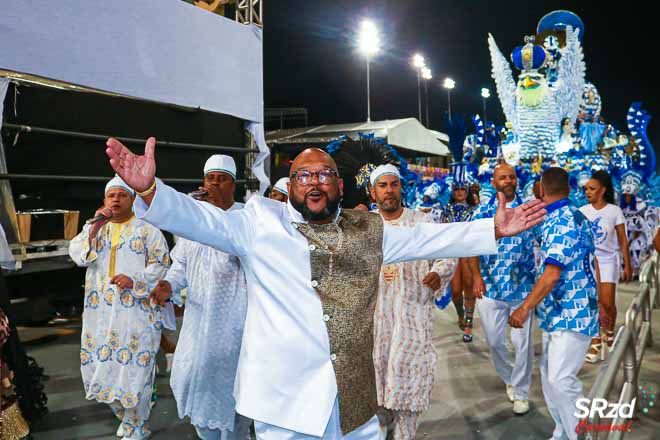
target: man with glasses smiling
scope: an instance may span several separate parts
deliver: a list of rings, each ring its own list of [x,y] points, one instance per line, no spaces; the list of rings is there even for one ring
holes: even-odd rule
[[[245,272],[248,286],[248,308],[235,388],[236,412],[255,420],[257,439],[377,439],[383,437],[376,415],[377,403],[373,357],[373,316],[381,265],[411,260],[471,256],[496,252],[496,238],[517,234],[541,222],[545,213],[541,201],[534,201],[515,209],[499,209],[495,218],[468,223],[442,224],[420,224],[412,228],[386,226],[378,214],[340,208],[343,186],[333,159],[321,149],[304,150],[291,165],[288,203],[284,204],[261,197],[252,197],[241,211],[221,211],[187,197],[155,179],[155,138],[147,140],[144,156],[137,156],[115,139],[108,139],[106,152],[113,168],[140,196],[136,203],[136,214],[144,220],[185,238],[200,242],[239,257]]]

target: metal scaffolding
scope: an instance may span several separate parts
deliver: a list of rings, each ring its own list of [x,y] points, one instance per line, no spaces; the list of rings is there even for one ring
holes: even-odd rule
[[[238,0],[236,10],[236,21],[237,21],[243,24],[254,24],[260,27],[263,27],[263,0]]]

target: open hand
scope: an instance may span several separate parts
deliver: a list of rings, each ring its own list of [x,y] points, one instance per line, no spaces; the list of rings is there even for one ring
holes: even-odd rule
[[[440,289],[442,281],[440,275],[435,272],[430,272],[424,277],[423,281],[423,285],[435,291],[439,289]]]
[[[111,284],[115,284],[116,285],[121,289],[123,290],[128,289],[132,289],[133,287],[133,280],[129,277],[126,275],[122,274],[118,274],[113,277],[110,281]]]
[[[533,200],[514,208],[506,208],[506,199],[503,193],[497,192],[498,206],[494,219],[496,230],[496,238],[516,235],[543,222],[546,212],[545,208],[546,204],[539,200]]]
[[[157,284],[150,293],[149,298],[160,305],[165,306],[166,301],[170,298],[172,294],[172,290],[171,286],[169,282],[164,280],[159,280]]]
[[[106,153],[110,160],[110,164],[114,171],[132,188],[138,192],[143,192],[150,188],[155,179],[156,167],[154,154],[156,141],[153,136],[146,140],[144,156],[140,156],[133,153],[119,141],[113,138],[108,139]]]

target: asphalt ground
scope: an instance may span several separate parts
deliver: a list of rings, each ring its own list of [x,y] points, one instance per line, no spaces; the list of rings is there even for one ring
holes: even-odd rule
[[[444,311],[436,311],[434,344],[440,354],[430,409],[422,416],[417,439],[505,439],[509,440],[548,439],[551,435],[554,424],[547,410],[542,393],[538,367],[541,348],[541,335],[539,329],[535,331],[535,366],[530,397],[531,411],[522,417],[512,414],[512,405],[506,398],[504,385],[495,374],[483,336],[478,315],[475,320],[475,338],[472,344],[463,344],[453,305]],[[54,327],[23,329],[21,337],[34,340],[28,346],[28,351],[44,367],[49,379],[45,382],[50,413],[34,429],[33,438],[47,440],[88,439],[113,440],[118,423],[106,405],[85,400],[79,369],[80,323],[72,322]],[[157,377],[158,400],[150,420],[154,440],[177,439],[196,439],[194,431],[187,420],[179,420],[167,377]],[[639,379],[650,384],[660,385],[660,310],[656,310],[653,328],[656,341],[653,347],[647,348]],[[660,439],[660,408],[654,407],[647,414],[633,420],[632,429],[624,438],[637,440]],[[620,286],[617,298],[619,321],[623,320],[624,312],[640,287],[636,282]],[[580,375],[587,394],[601,366],[600,364],[585,364]]]

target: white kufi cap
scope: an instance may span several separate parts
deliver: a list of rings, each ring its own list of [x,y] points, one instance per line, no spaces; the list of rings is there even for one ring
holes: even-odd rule
[[[371,186],[375,186],[374,185],[378,178],[384,175],[393,175],[400,179],[401,178],[400,173],[397,167],[391,164],[384,164],[386,165],[381,165],[375,168],[372,172],[370,176],[370,180]]]
[[[107,183],[105,189],[105,193],[107,193],[110,189],[119,188],[126,190],[131,196],[135,196],[135,191],[124,182],[120,177],[116,175],[116,176]]]
[[[231,156],[217,154],[210,157],[206,162],[204,168],[204,175],[206,175],[210,172],[223,172],[231,175],[234,180],[236,179],[236,165],[234,160]]]
[[[289,178],[287,177],[283,177],[278,180],[272,187],[281,193],[288,196],[287,183],[289,183]]]

